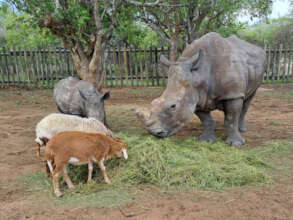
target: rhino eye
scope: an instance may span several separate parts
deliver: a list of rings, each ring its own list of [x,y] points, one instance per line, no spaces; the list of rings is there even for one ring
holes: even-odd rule
[[[174,104],[170,106],[170,109],[173,110],[176,108],[176,104]]]

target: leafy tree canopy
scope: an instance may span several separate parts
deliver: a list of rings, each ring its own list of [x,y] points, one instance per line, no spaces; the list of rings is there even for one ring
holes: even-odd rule
[[[48,29],[42,29],[31,22],[31,16],[27,14],[23,13],[17,13],[13,12],[9,6],[5,3],[0,6],[0,25],[1,31],[0,40],[1,46],[5,46],[12,47],[12,46],[19,47],[31,47],[55,45],[60,45],[60,40],[51,34]]]
[[[265,44],[270,45],[276,45],[281,43],[284,44],[288,44],[293,45],[293,22],[292,16],[286,16],[276,19],[271,19],[264,21],[259,22],[259,23],[254,25],[248,26],[243,30],[239,32],[239,36],[244,39],[252,43],[259,44],[257,45],[264,46]]]
[[[218,31],[225,35],[236,32],[241,26],[237,20],[237,17],[241,14],[245,14],[254,17],[259,17],[266,16],[270,10],[272,4],[272,0],[165,0],[164,4],[160,4],[156,7],[140,7],[139,12],[135,14],[136,18],[145,23],[160,36],[160,38],[171,45],[171,60],[175,61],[177,56],[177,51],[184,43],[189,43],[210,31]]]

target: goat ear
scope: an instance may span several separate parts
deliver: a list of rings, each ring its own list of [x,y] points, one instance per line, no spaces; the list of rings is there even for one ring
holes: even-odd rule
[[[110,92],[109,91],[107,92],[102,96],[102,100],[106,100],[110,98]]]
[[[78,89],[80,95],[82,99],[86,100],[87,99],[86,96],[85,92],[81,89]]]

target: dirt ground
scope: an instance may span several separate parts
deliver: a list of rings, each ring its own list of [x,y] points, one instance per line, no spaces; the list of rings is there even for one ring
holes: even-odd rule
[[[33,142],[35,125],[41,118],[50,113],[57,112],[52,96],[52,90],[27,90],[15,89],[0,89],[0,205],[0,220],[5,219],[194,219],[207,220],[211,219],[228,220],[260,219],[269,220],[293,219],[293,175],[281,177],[278,182],[272,186],[239,188],[219,191],[202,191],[191,193],[175,193],[165,192],[156,188],[148,187],[142,187],[143,197],[134,198],[132,202],[120,208],[105,208],[80,206],[70,207],[59,206],[47,200],[40,200],[41,197],[46,197],[46,195],[24,189],[23,184],[17,179],[23,175],[43,169],[43,163],[37,159]],[[268,141],[281,140],[288,140],[293,141],[293,84],[277,85],[265,85],[260,88],[251,106],[247,116],[247,123],[249,127],[249,131],[243,135],[247,142],[246,147],[255,147]],[[127,88],[125,89],[111,89],[111,98],[106,104],[106,108],[115,105],[130,104],[141,106],[148,104],[161,93],[161,89],[156,88],[141,90]],[[176,138],[184,138],[191,135],[198,136],[202,130],[198,118],[195,118],[176,134]],[[224,137],[223,114],[216,110],[213,114],[215,119],[217,136]],[[288,159],[293,166],[293,155],[288,155]],[[119,128],[112,123],[113,130],[118,132]]]

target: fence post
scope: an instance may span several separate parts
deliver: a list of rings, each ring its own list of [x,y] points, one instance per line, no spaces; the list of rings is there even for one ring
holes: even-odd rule
[[[28,63],[27,50],[25,46],[23,49],[24,56],[23,69],[23,80],[25,80],[27,78],[28,82],[28,85],[30,85],[31,77],[30,78],[30,73],[28,65],[29,65]],[[27,75],[27,77],[26,76],[24,75]]]
[[[136,46],[134,48],[134,60],[135,60],[134,62],[135,72],[136,86],[139,86],[139,82],[138,71],[138,62],[137,55],[139,51],[138,50]]]
[[[122,88],[123,84],[123,77],[122,73],[123,75],[122,66],[122,56],[120,47],[118,45],[118,64],[120,76],[120,85]]]
[[[292,79],[293,81],[293,74],[291,73],[292,69],[291,70],[292,55],[292,47],[288,45],[288,52],[289,50],[288,59],[288,80],[290,80],[290,75]]]
[[[10,85],[10,71],[8,65],[8,60],[7,55],[8,57],[8,52],[6,52],[6,48],[4,47],[3,46],[3,51],[5,62],[5,67],[7,75],[8,85]]]
[[[291,47],[289,48],[290,52],[289,64],[288,68],[289,70],[288,71],[291,76],[291,80],[293,81],[293,71],[292,73],[293,67],[292,56],[293,48]]]
[[[284,46],[283,50],[284,56],[284,62],[282,66],[283,66],[282,76],[282,80],[284,83],[287,79],[287,73],[286,71],[287,67],[286,69],[287,63],[287,48],[285,43]]]
[[[124,57],[124,61],[125,75],[126,86],[128,86],[128,74],[129,76],[128,67],[127,52],[127,50],[126,45],[125,45],[123,53]]]
[[[140,67],[140,77],[141,81],[140,79],[141,85],[142,86],[144,86],[144,80],[143,77],[144,79],[143,74],[144,76],[143,72],[144,74],[143,70],[144,72],[143,67],[143,61],[142,60],[143,52],[141,48],[138,50],[140,51],[139,55]]]
[[[149,68],[149,62],[147,58],[147,50],[145,47],[144,51],[145,65],[146,79],[147,79],[146,86],[149,86],[150,82],[148,81],[150,81]]]
[[[282,55],[283,48],[283,44],[280,44],[279,46],[278,55],[278,59],[277,74],[277,80],[280,80],[280,72],[281,64],[280,66],[281,62],[280,64]]]
[[[38,72],[36,62],[35,50],[31,47],[29,47],[30,53],[30,58],[32,59],[30,59],[32,63],[32,67],[34,80],[34,85],[37,86],[38,84],[37,77],[38,79]]]
[[[152,86],[154,86],[154,81],[153,66],[153,58],[152,51],[153,53],[152,48],[152,44],[150,47],[150,64],[149,73],[151,73],[151,78]]]
[[[268,45],[268,56],[267,71],[266,78],[264,79],[268,80],[271,73],[270,74],[271,70],[271,47],[272,46]]]
[[[2,54],[0,54],[0,62],[1,70],[0,68],[1,73],[0,71],[2,82],[1,80],[1,85],[4,86],[5,84],[4,68],[6,66],[2,65],[4,64],[3,61]]]
[[[113,52],[112,57],[113,55],[114,70],[115,84],[116,87],[118,85],[117,78],[118,71],[117,70],[117,65],[116,67],[117,63],[117,59],[116,48],[113,48]]]
[[[156,46],[155,51],[155,72],[156,76],[157,86],[160,86],[159,72],[158,69],[158,50]]]
[[[134,77],[133,72],[134,72],[132,64],[132,59],[133,61],[132,56],[133,52],[133,48],[129,45],[129,48],[127,54],[128,54],[127,59],[128,57],[128,62],[127,66],[129,71],[131,81],[131,85],[133,88],[134,84]]]

